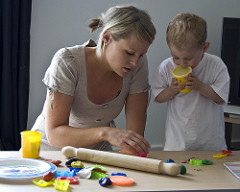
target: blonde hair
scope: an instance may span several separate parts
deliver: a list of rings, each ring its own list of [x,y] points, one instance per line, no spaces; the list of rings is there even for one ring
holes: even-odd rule
[[[178,48],[202,48],[204,45],[206,41],[207,35],[207,25],[206,21],[202,18],[194,14],[188,13],[181,13],[176,16],[169,24],[167,28],[166,34],[166,38],[168,45],[172,45],[177,47]]]
[[[156,30],[154,26],[148,13],[133,6],[127,5],[125,6],[117,6],[107,9],[106,13],[102,13],[100,17],[91,19],[89,26],[90,31],[93,32],[99,28],[103,27],[103,29],[99,36],[97,47],[97,53],[101,53],[104,43],[102,39],[103,34],[107,29],[111,34],[114,40],[117,41],[121,39],[126,39],[130,34],[135,33],[135,34],[139,40],[145,40],[151,44],[155,38]]]

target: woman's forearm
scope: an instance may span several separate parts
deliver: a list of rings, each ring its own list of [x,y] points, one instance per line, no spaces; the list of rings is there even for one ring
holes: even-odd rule
[[[107,131],[111,131],[109,130],[113,128],[107,127],[87,128],[76,128],[65,125],[60,125],[60,126],[53,128],[47,128],[46,126],[46,134],[50,145],[58,147],[70,146],[77,147],[88,147],[96,144],[105,140],[105,136]]]

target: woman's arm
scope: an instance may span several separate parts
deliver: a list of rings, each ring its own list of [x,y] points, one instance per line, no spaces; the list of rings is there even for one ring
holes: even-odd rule
[[[150,145],[148,141],[144,139],[144,134],[147,116],[148,95],[148,92],[144,92],[146,93],[132,94],[127,97],[125,111],[126,114],[127,130],[137,133],[134,138],[130,141],[136,150],[143,154],[148,152],[148,150],[150,147]]]
[[[59,92],[54,92],[54,100],[51,108],[51,101],[53,94],[49,96],[49,90],[46,97],[45,108],[46,120],[45,124],[46,134],[50,145],[58,147],[71,146],[78,148],[83,147],[88,147],[103,141],[107,141],[113,145],[127,151],[129,151],[134,154],[137,154],[136,151],[137,150],[142,153],[146,153],[147,149],[144,150],[139,147],[138,142],[146,142],[143,137],[134,131],[130,130],[125,130],[117,128],[108,127],[84,128],[76,128],[69,126],[69,117],[72,104],[73,100],[73,97]],[[144,128],[140,131],[143,135]],[[146,148],[144,144],[142,148]]]
[[[54,146],[61,147],[68,145],[75,147],[87,147],[95,144],[104,140],[103,134],[107,127],[95,128],[76,128],[69,126],[69,117],[72,104],[73,100],[73,97],[59,92],[54,92],[54,99],[51,107],[51,101],[53,94],[49,95],[49,90],[46,97],[45,108],[46,120],[45,125],[46,133],[49,143]]]

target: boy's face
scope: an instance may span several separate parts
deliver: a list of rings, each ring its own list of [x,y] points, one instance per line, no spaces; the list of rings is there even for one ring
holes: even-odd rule
[[[189,66],[193,68],[196,67],[201,60],[203,56],[204,52],[206,52],[207,48],[209,47],[209,43],[207,43],[202,47],[204,48],[184,48],[180,49],[175,47],[176,46],[170,45],[169,44],[169,49],[170,49],[173,60],[176,65],[179,65],[185,68]]]

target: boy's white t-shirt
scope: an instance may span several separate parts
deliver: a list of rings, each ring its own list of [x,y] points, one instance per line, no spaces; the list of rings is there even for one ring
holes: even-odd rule
[[[167,106],[166,128],[165,132],[166,138],[164,150],[168,151],[191,150],[222,150],[226,149],[224,115],[223,104],[218,104],[200,94],[199,92],[192,90],[191,92],[178,94],[172,99],[168,101]],[[217,94],[227,103],[228,99],[230,78],[228,72],[227,67],[219,57],[205,53],[203,58],[199,64],[193,69],[193,74],[195,74],[200,81],[210,85]],[[162,91],[166,88],[170,86],[173,76],[172,71],[176,65],[173,61],[172,56],[161,63],[153,77],[151,85],[154,98]]]

